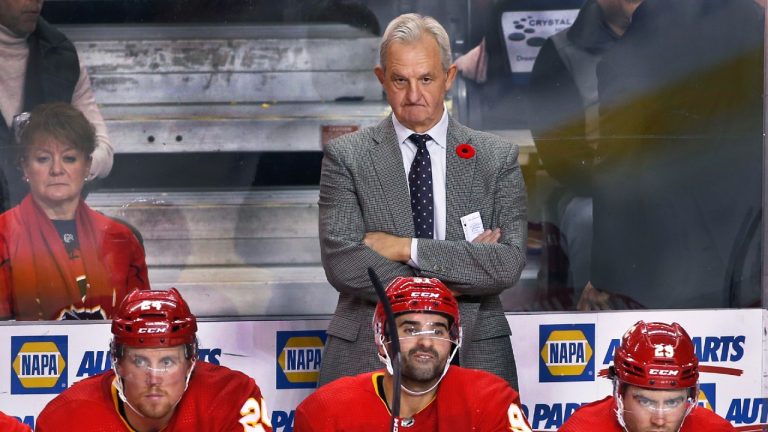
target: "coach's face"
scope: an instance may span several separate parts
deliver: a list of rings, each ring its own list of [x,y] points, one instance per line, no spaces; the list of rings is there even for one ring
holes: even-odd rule
[[[623,400],[624,407],[623,416],[628,432],[674,432],[678,431],[685,417],[689,405],[688,396],[688,390],[654,390],[637,387],[629,385],[624,393]]]
[[[415,391],[428,388],[434,384],[441,376],[454,344],[450,339],[448,319],[442,315],[430,313],[409,313],[397,317],[395,321],[397,325],[401,351],[403,380],[407,387]]]
[[[174,408],[181,398],[186,388],[186,379],[192,365],[191,361],[186,359],[184,355],[184,345],[166,348],[153,348],[135,349],[127,347],[124,355],[117,365],[117,371],[123,380],[124,394],[132,409],[136,410],[142,417],[156,421],[160,424],[167,424],[173,414]],[[126,409],[127,413],[132,410]]]
[[[414,42],[392,42],[387,49],[385,64],[375,67],[375,73],[385,90],[388,102],[399,122],[416,133],[423,133],[433,127],[441,118],[444,110],[444,97],[451,86],[456,74],[456,66],[452,65],[447,71],[443,69],[439,47],[434,37],[426,35]]]
[[[25,37],[34,31],[43,5],[43,0],[0,0],[0,24],[7,28],[19,37]]]

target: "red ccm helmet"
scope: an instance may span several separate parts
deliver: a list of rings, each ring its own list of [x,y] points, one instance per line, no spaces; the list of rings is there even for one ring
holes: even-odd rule
[[[121,304],[113,320],[111,330],[113,335],[112,354],[117,358],[122,357],[122,347],[127,346],[134,348],[147,348],[170,347],[181,345],[187,345],[193,349],[187,351],[187,358],[191,358],[195,351],[197,326],[195,317],[191,312],[187,304],[174,287],[167,291],[153,290],[134,290],[127,295]]]
[[[441,314],[449,319],[449,334],[451,339],[460,347],[462,337],[461,333],[459,308],[458,303],[452,293],[440,280],[433,278],[409,277],[397,277],[386,287],[386,294],[392,308],[393,315],[397,316],[405,313],[422,312]],[[377,345],[383,344],[387,331],[387,321],[383,306],[380,301],[376,307],[373,320],[374,333]]]
[[[699,374],[698,369],[698,361],[691,338],[683,328],[677,323],[668,324],[657,322],[644,323],[641,319],[623,335],[620,347],[616,351],[614,357],[614,375],[620,382],[639,387],[664,390],[692,388],[697,386]]]

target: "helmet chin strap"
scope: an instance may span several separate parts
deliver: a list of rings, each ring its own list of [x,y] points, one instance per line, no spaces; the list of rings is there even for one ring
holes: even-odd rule
[[[613,392],[617,407],[616,412],[617,420],[620,425],[625,432],[629,432],[627,429],[623,416],[624,409],[623,400],[620,390],[621,385],[617,378],[613,378]]]
[[[451,362],[460,347],[460,343],[455,343],[455,346],[449,357],[446,361],[444,369],[438,380],[427,390],[419,391],[415,391],[408,388],[403,384],[401,384],[401,388],[410,395],[415,396],[421,396],[434,390],[439,384],[447,372],[451,364]],[[385,348],[383,356],[380,352],[378,354],[379,360],[385,364],[387,370],[390,375],[394,374],[391,360]],[[382,347],[385,343],[383,335],[379,335],[379,341]]]
[[[122,402],[129,406],[132,410],[142,418],[147,418],[143,414],[130,403],[124,393],[124,388],[123,379],[117,371],[116,366],[117,362],[113,358],[112,365],[112,369],[116,377],[113,383],[113,385],[117,391],[118,395]],[[196,359],[193,358],[191,366],[186,376],[184,390],[179,397],[179,398],[173,405],[171,410],[174,411],[188,387],[191,376],[196,364]]]
[[[699,383],[697,380],[695,387],[691,388],[690,391],[694,392],[693,397],[688,398],[689,405],[687,408],[677,432],[679,432],[682,430],[682,426],[684,422],[687,417],[698,404],[698,399],[700,388]]]

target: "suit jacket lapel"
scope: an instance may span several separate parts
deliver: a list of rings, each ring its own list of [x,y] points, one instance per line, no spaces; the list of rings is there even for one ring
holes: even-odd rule
[[[390,115],[378,125],[372,136],[375,143],[370,150],[371,163],[383,191],[385,200],[393,218],[393,226],[398,232],[396,234],[402,236],[414,236],[413,220],[411,215],[410,196],[402,160],[402,155]]]
[[[456,147],[460,144],[467,143],[472,144],[466,129],[457,123],[454,119],[450,117],[448,129],[446,155],[446,239],[453,240],[464,238],[463,230],[461,226],[460,218],[479,209],[472,208],[472,187],[477,156],[469,159],[460,158],[457,154]]]

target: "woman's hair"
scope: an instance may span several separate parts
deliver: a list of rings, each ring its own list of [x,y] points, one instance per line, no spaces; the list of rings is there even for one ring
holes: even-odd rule
[[[36,135],[44,134],[63,142],[70,144],[76,149],[82,152],[87,158],[91,157],[96,145],[95,128],[86,118],[81,111],[66,103],[50,103],[39,105],[34,108],[27,117],[13,126],[21,129],[16,131],[18,139],[18,162],[22,162],[27,154]]]

